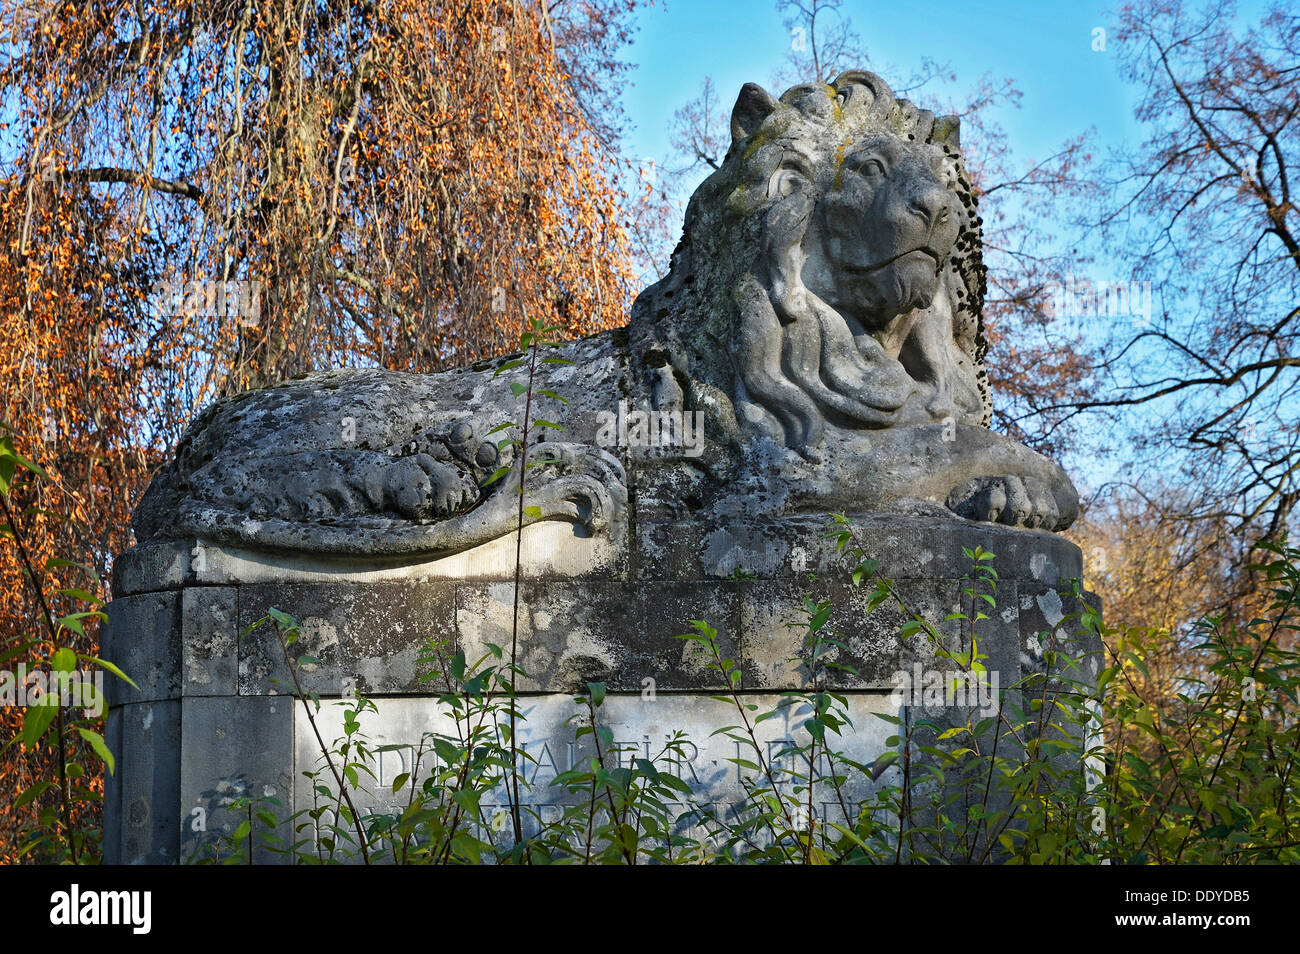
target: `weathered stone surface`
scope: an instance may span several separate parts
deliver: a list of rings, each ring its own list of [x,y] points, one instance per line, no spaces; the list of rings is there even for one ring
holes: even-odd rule
[[[964,580],[898,580],[895,587],[907,610],[892,599],[869,611],[867,606],[874,589],[843,584],[821,585],[795,582],[756,584],[741,599],[741,656],[745,663],[747,688],[810,688],[813,676],[804,657],[793,659],[806,635],[810,611],[805,607],[829,601],[833,607],[826,625],[828,637],[845,643],[849,651],[831,650],[825,661],[852,668],[858,675],[833,667],[822,673],[827,685],[844,688],[883,689],[893,686],[895,674],[918,665],[926,669],[940,667],[935,652],[940,648],[959,653],[970,649],[969,624],[946,618],[956,612],[973,615],[969,598],[962,595]],[[977,624],[976,633],[984,665],[999,674],[1002,686],[1011,686],[1019,676],[1015,580],[1000,584],[995,610],[981,600],[976,608],[992,617]],[[937,647],[922,633],[901,639],[902,626],[914,613],[923,616],[946,640]]]
[[[357,559],[326,554],[259,551],[191,539],[150,543],[133,547],[117,557],[114,566],[113,597],[195,585],[224,585],[265,582],[338,582],[379,583],[448,580],[514,580],[516,544],[512,535],[464,552],[439,557],[417,556]],[[531,579],[627,579],[628,546],[621,532],[595,536],[580,536],[572,523],[545,520],[525,527],[519,554],[524,576]]]
[[[429,376],[370,371],[338,371],[305,378],[213,406],[188,430],[172,466],[157,477],[137,512],[136,531],[142,540],[185,534],[227,544],[309,553],[454,554],[490,543],[511,529],[516,513],[518,472],[489,486],[488,477],[512,458],[489,432],[516,412],[510,385],[518,382],[518,371],[494,377],[492,365]],[[592,430],[587,441],[554,440],[530,446],[532,461],[545,465],[529,471],[529,496],[541,514],[528,522],[561,519],[592,535],[619,532],[626,503],[626,473],[618,454],[595,445]],[[585,378],[566,415],[585,413],[594,428],[595,412],[618,394],[626,357],[589,341],[568,347]],[[560,389],[573,370],[551,370],[546,385]],[[484,410],[475,420],[465,408]],[[575,421],[572,438],[583,431]]]
[[[1107,663],[1100,636],[1081,625],[1078,616],[1086,605],[1100,611],[1097,597],[1085,591],[1082,600],[1069,594],[1048,591],[1021,598],[1021,644],[1020,661],[1025,684],[1019,697],[1007,700],[1027,723],[1027,735],[1061,738],[1064,729],[1073,741],[1090,745],[1095,743],[1100,726],[1082,727],[1077,720],[1080,714],[1053,707],[1050,700],[1058,695],[1075,691],[1079,685],[1095,685],[1098,674]],[[1067,752],[1054,760],[1061,771],[1069,770],[1076,762]]]
[[[825,536],[830,522],[827,514],[760,519],[739,517],[711,522],[696,518],[670,522],[638,522],[634,579],[711,579],[722,578],[787,579],[811,573],[821,576],[842,575],[846,567],[843,556]],[[848,511],[860,545],[880,563],[882,575],[892,578],[959,578],[969,573],[971,561],[962,551],[978,545],[995,555],[1000,572],[1051,586],[1062,580],[1082,576],[1081,551],[1067,540],[1045,531],[1023,531],[961,519],[873,514]]]
[[[321,661],[304,665],[299,672],[303,691],[341,696],[350,688],[368,695],[421,691],[420,677],[426,670],[417,661],[428,652],[429,640],[441,640],[451,646],[454,634],[455,593],[452,584],[440,582],[420,584],[395,583],[360,585],[312,583],[260,584],[240,587],[239,628],[241,633],[273,608],[291,614],[300,625],[300,641],[290,648],[293,658],[310,654]],[[269,623],[241,637],[239,652],[239,693],[250,696],[293,691],[275,625]]]
[[[580,691],[587,682],[603,682],[612,690],[640,690],[650,685],[664,691],[691,689],[719,685],[717,676],[711,673],[688,652],[688,643],[675,637],[689,631],[691,618],[708,618],[719,631],[720,645],[732,655],[738,616],[735,587],[724,585],[687,586],[671,584],[632,585],[620,583],[529,583],[522,588],[520,601],[519,664],[528,675],[519,682],[520,691]],[[489,643],[510,649],[514,607],[512,583],[458,586],[457,615],[458,644],[472,662],[489,652]]]
[[[612,730],[615,752],[607,755],[609,768],[643,757],[676,772],[696,789],[698,801],[726,812],[743,799],[741,778],[753,775],[726,760],[753,756],[734,741],[711,732],[737,719],[735,708],[707,697],[668,693],[648,699],[639,694],[610,694],[598,711],[600,722]],[[586,798],[586,792],[575,795],[551,784],[557,775],[594,757],[590,735],[577,739],[571,719],[582,711],[568,695],[541,695],[522,699],[521,743],[529,757],[524,764],[521,802],[533,816],[530,829],[555,806]],[[362,715],[362,730],[375,746],[396,745],[404,748],[379,754],[372,766],[376,776],[356,799],[361,810],[398,811],[405,805],[406,789],[395,797],[391,785],[399,774],[412,771],[421,740],[429,732],[456,738],[455,725],[429,699],[387,699],[378,716]],[[849,758],[868,761],[885,748],[884,741],[897,727],[877,717],[877,713],[898,717],[899,709],[881,694],[853,694],[848,708],[855,728],[835,744]],[[757,726],[756,735],[781,787],[789,792],[793,783],[784,773],[795,768],[790,757],[776,757],[790,739],[800,737],[799,725],[809,716],[807,709],[795,705]],[[818,815],[843,824],[845,806],[853,815],[875,787],[896,780],[897,769],[892,769],[874,783],[859,777],[843,791],[843,807],[830,788],[813,794]],[[313,733],[299,705],[295,725],[296,763],[301,770],[321,769],[319,782],[337,791],[320,759]],[[326,706],[316,720],[323,736],[330,740],[342,734],[342,707]],[[486,797],[480,805],[488,826],[501,826],[508,808],[503,790],[496,801]],[[312,807],[314,781],[297,775],[294,801],[301,807]],[[777,708],[781,697],[775,694],[746,694],[742,699],[763,711]],[[681,758],[666,756],[664,744],[679,731],[688,739]],[[417,777],[421,780],[436,762],[425,743]],[[327,811],[322,823],[331,824],[334,815]]]
[[[1023,594],[1019,601],[1021,649],[1020,662],[1024,672],[1049,673],[1087,682],[1093,682],[1104,664],[1101,641],[1096,633],[1085,631],[1078,618],[1086,605],[1100,611],[1099,601],[1094,594],[1083,592],[1083,600],[1053,589]],[[1050,650],[1072,659],[1075,665],[1067,665],[1062,659],[1050,668],[1045,658]]]
[[[828,669],[825,684],[850,692],[864,711],[902,711],[909,724],[934,723],[915,732],[915,744],[935,743],[942,729],[965,722],[970,706],[927,703],[927,696],[900,694],[899,673],[921,680],[953,666],[921,632],[902,639],[905,611],[891,600],[867,613],[871,581],[854,588],[832,542],[820,536],[825,521],[797,517],[737,522],[711,554],[706,542],[715,531],[686,522],[664,539],[686,541],[677,557],[660,561],[661,579],[591,580],[526,579],[521,594],[520,663],[530,675],[519,683],[529,709],[545,717],[527,731],[558,765],[572,732],[551,720],[589,680],[603,682],[624,701],[630,730],[640,713],[684,714],[683,731],[712,719],[705,701],[725,686],[677,637],[702,618],[718,629],[723,653],[741,666],[744,699],[809,687],[809,671],[798,657],[807,623],[805,597],[833,604],[828,626],[849,646],[828,661],[853,666],[859,676]],[[303,687],[330,700],[357,688],[378,698],[382,724],[395,704],[409,721],[434,711],[431,695],[442,685],[417,681],[429,667],[417,661],[428,638],[442,638],[447,660],[457,648],[475,660],[493,643],[509,648],[514,588],[512,582],[408,578],[394,583],[360,561],[328,581],[301,582],[297,567],[286,570],[287,583],[228,581],[115,600],[114,619],[150,620],[155,629],[141,644],[181,647],[176,685],[152,680],[153,694],[183,692],[187,709],[164,710],[184,726],[179,749],[168,754],[187,771],[182,807],[212,813],[241,791],[284,793],[287,746],[304,747],[303,726],[288,732],[284,661],[271,626],[243,636],[243,630],[273,606],[296,617],[303,637],[292,651],[321,658],[301,672]],[[1005,692],[1041,664],[1036,634],[1057,629],[1064,645],[1089,646],[1067,618],[1078,607],[1057,592],[1062,574],[1079,566],[1078,548],[1057,536],[960,520],[859,515],[849,518],[859,543],[880,559],[908,608],[933,623],[953,652],[970,648],[966,623],[945,619],[954,612],[971,613],[970,597],[962,594],[972,563],[961,551],[980,546],[992,552],[999,575],[993,607],[980,600],[979,646],[995,689]],[[127,759],[156,758],[158,748],[115,709],[111,722]],[[733,557],[755,540],[774,541],[782,556],[767,563]],[[185,816],[177,818],[190,857],[201,841]],[[128,810],[116,778],[110,781],[110,814]],[[852,734],[871,746],[883,741],[858,724]],[[231,682],[231,644],[238,646],[237,697]],[[283,806],[283,816],[306,806],[298,781],[296,800]],[[632,703],[654,699],[661,707],[639,710]],[[165,841],[151,851],[158,856],[176,846]],[[1025,704],[1027,694],[1012,692],[1013,707]],[[553,793],[540,792],[534,802],[541,807]],[[263,580],[270,556],[252,576]]]
[[[189,697],[179,703],[179,819],[173,814],[167,822],[180,828],[181,861],[200,860],[218,831],[229,834],[248,816],[246,811],[235,812],[229,808],[232,798],[277,799],[280,807],[262,802],[283,821],[291,813],[294,767],[294,700],[286,697]],[[280,863],[285,857],[264,850],[259,840],[254,838],[254,863]],[[276,828],[285,845],[291,843],[291,826],[285,822]]]
[[[178,591],[140,594],[111,601],[106,608],[108,620],[101,632],[102,652],[136,683],[138,690],[115,678],[105,680],[105,693],[109,707],[127,703],[177,699],[180,693],[181,667],[181,596]]]
[[[181,591],[182,613],[181,642],[181,693],[186,696],[230,696],[237,692],[239,632],[237,613],[237,587],[190,587]]]
[[[129,703],[110,709],[107,718],[105,740],[116,757],[115,774],[107,780],[104,819],[104,857],[107,864],[174,864],[182,860],[179,850],[180,828],[181,725],[179,701]]]
[[[134,546],[114,559],[112,573],[112,592],[114,598],[166,589],[178,588],[193,581],[189,550],[184,541],[178,540],[160,539]]]

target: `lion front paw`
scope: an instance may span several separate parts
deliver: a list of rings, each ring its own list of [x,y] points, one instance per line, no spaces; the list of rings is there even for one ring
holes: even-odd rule
[[[991,477],[978,477],[961,484],[950,493],[946,503],[948,508],[961,516],[984,522],[997,523],[1020,528],[1053,530],[1064,529],[1072,522],[1073,514],[1063,515],[1055,494],[1048,484],[1036,478],[1007,475]]]
[[[480,491],[472,473],[454,461],[440,461],[427,454],[421,453],[393,460],[382,467],[382,474],[375,475],[382,487],[383,508],[412,521],[427,522],[447,517],[463,511],[477,503]]]
[[[426,523],[463,513],[479,502],[484,495],[483,484],[498,467],[509,464],[513,457],[508,448],[504,453],[493,441],[482,436],[470,421],[461,421],[452,426],[435,428],[383,451],[388,457],[367,480],[375,506],[417,523]]]

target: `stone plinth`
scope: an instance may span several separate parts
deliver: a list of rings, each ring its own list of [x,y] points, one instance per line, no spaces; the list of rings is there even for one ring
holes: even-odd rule
[[[237,792],[280,798],[283,816],[312,805],[310,786],[302,773],[317,767],[318,754],[301,706],[286,695],[288,678],[273,626],[244,631],[272,607],[295,616],[303,632],[295,651],[320,658],[301,672],[304,690],[320,694],[322,732],[333,740],[340,711],[329,704],[356,689],[375,699],[380,714],[362,719],[371,742],[411,747],[382,754],[373,805],[388,804],[393,776],[408,770],[420,733],[448,728],[419,660],[431,638],[477,658],[492,644],[510,646],[513,605],[513,539],[494,550],[427,561],[335,559],[243,551],[193,540],[160,542],[134,548],[118,559],[103,652],[137,681],[140,691],[111,682],[108,736],[120,768],[107,785],[105,855],[110,863],[187,861],[214,830],[230,830],[242,820],[222,807]],[[892,697],[895,672],[936,667],[933,647],[921,636],[899,637],[904,615],[895,605],[866,612],[870,587],[853,587],[819,518],[791,517],[708,527],[687,522],[635,522],[624,547],[576,537],[570,525],[555,521],[526,529],[519,639],[526,749],[536,760],[527,771],[531,805],[558,804],[563,794],[548,781],[587,754],[565,722],[579,711],[572,698],[589,682],[603,682],[610,692],[601,714],[618,742],[654,755],[672,732],[684,731],[693,742],[680,773],[710,801],[728,804],[741,796],[734,742],[709,734],[736,717],[712,697],[724,687],[675,637],[700,618],[717,628],[723,649],[741,665],[744,701],[773,706],[782,691],[808,687],[808,670],[796,660],[806,621],[805,596],[835,604],[830,622],[849,647],[834,660],[852,666],[859,675],[832,670],[830,684],[846,692],[854,724],[843,747],[864,762],[882,753],[895,728],[874,714],[923,717]],[[1079,549],[1056,535],[949,518],[864,515],[851,520],[862,544],[914,610],[951,635],[959,622],[943,622],[950,613],[970,610],[960,591],[971,566],[962,549],[980,546],[994,553],[999,582],[989,619],[979,625],[987,667],[1005,690],[1042,661],[1043,636],[1079,608],[1057,592],[1082,571]],[[1097,650],[1067,622],[1058,635],[1061,648],[1077,656]],[[791,728],[775,718],[762,726],[775,747]]]

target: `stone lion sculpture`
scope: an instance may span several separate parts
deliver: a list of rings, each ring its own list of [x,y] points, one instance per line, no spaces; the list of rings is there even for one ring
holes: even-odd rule
[[[742,88],[731,119],[732,144],[724,162],[692,197],[669,274],[637,297],[628,327],[563,345],[555,352],[573,363],[541,365],[533,390],[559,393],[568,403],[549,402],[544,416],[564,429],[543,429],[529,446],[526,522],[569,520],[578,535],[617,533],[633,518],[727,521],[846,511],[933,514],[1031,529],[1064,530],[1077,516],[1077,492],[1059,465],[991,430],[982,329],[983,268],[979,217],[959,149],[957,120],[915,108],[872,73],[852,71],[831,83],[795,86],[777,100],[753,83]],[[432,376],[365,370],[323,372],[222,400],[199,415],[182,440],[174,460],[156,476],[133,519],[138,539],[190,536],[225,544],[319,553],[440,555],[468,550],[511,532],[517,521],[519,468],[499,426],[523,415],[512,384],[527,381],[522,366],[499,373],[503,358]]]

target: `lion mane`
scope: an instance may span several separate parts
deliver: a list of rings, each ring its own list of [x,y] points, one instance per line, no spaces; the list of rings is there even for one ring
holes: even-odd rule
[[[971,183],[960,154],[956,117],[939,117],[898,98],[876,74],[851,70],[829,84],[795,85],[777,100],[753,83],[743,87],[731,118],[732,144],[723,162],[692,196],[668,275],[639,295],[630,317],[633,341],[658,401],[706,411],[711,439],[734,445],[755,429],[805,457],[815,457],[827,425],[851,431],[947,421],[988,426],[991,415],[986,372],[982,312],[985,284],[980,225]],[[852,288],[833,303],[815,291],[808,276],[818,270],[832,284],[852,270],[828,258],[824,208],[845,189],[846,161],[859,143],[880,141],[919,168],[926,163],[953,196],[955,238],[943,261],[934,264],[937,292],[900,318],[866,316],[845,305]],[[889,350],[890,320],[904,328],[902,345]],[[890,223],[865,220],[864,228],[889,231]],[[900,179],[929,178],[930,171],[898,173]],[[887,188],[915,189],[915,183],[901,180]]]

